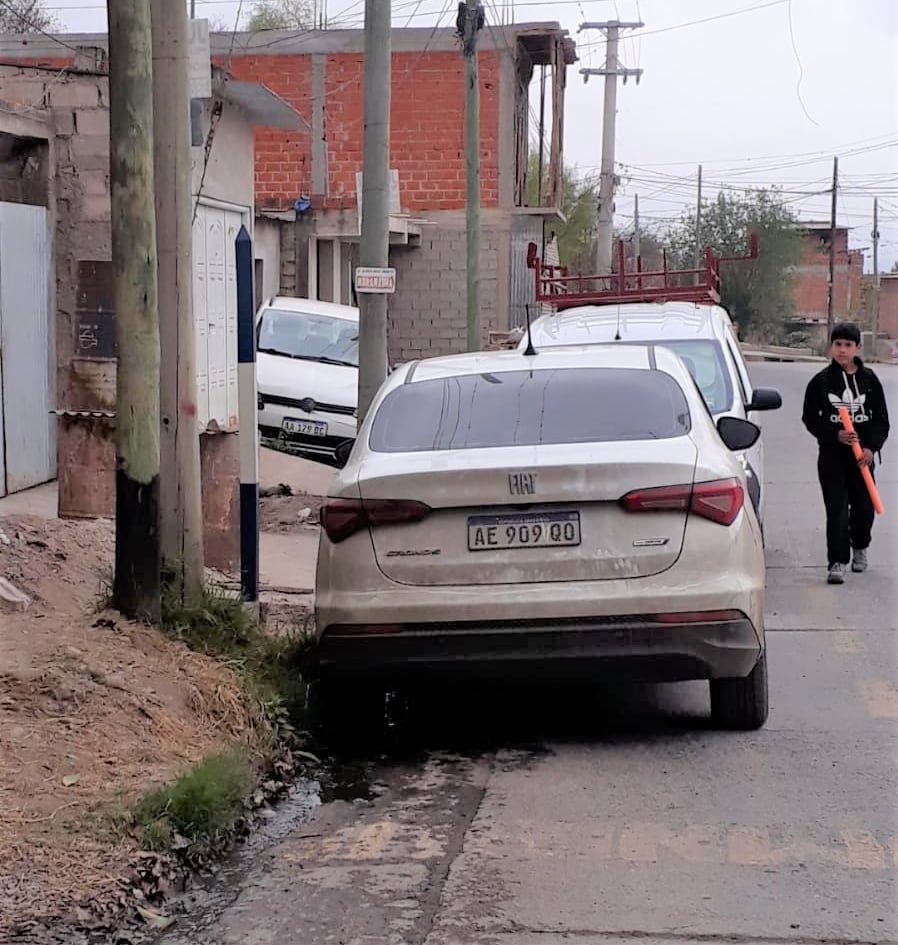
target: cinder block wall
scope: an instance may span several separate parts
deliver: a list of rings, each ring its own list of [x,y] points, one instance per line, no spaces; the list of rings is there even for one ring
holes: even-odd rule
[[[390,357],[396,363],[418,358],[456,353],[466,350],[466,301],[467,283],[465,215],[462,210],[431,215],[435,225],[425,227],[420,246],[391,248],[391,262],[397,270],[397,291],[390,299],[388,333]],[[507,215],[494,214],[485,219],[481,234],[480,288],[481,338],[485,344],[489,331],[507,327],[499,313],[507,310],[507,277],[500,283],[501,262],[506,259],[510,225]]]

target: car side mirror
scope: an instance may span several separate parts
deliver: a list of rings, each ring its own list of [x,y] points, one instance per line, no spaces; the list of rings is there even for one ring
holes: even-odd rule
[[[344,468],[348,461],[354,445],[354,440],[344,440],[335,447],[335,459],[339,468]]]
[[[763,411],[779,409],[782,405],[782,401],[780,393],[776,390],[772,389],[759,388],[754,390],[751,402],[745,407],[749,411]]]
[[[729,450],[736,452],[748,449],[756,443],[760,435],[761,431],[759,427],[750,421],[735,417],[723,416],[717,422],[717,428],[722,440]]]

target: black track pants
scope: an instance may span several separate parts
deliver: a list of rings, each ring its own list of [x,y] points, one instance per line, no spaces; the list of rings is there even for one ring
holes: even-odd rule
[[[846,450],[845,455],[820,455],[818,459],[818,475],[826,511],[826,531],[828,564],[840,563],[849,564],[852,548],[865,549],[869,546],[875,513],[872,502],[853,453]]]

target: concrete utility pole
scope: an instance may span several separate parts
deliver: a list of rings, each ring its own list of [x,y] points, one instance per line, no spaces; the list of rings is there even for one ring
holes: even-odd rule
[[[874,198],[873,211],[873,220],[872,243],[874,278],[872,332],[873,336],[873,350],[866,355],[873,361],[877,361],[877,341],[879,325],[880,283],[879,260],[878,253],[880,236],[878,222],[878,198]]]
[[[834,321],[833,309],[834,303],[834,290],[836,251],[837,205],[838,175],[838,157],[834,157],[832,191],[829,259],[827,316],[827,341],[833,329]]]
[[[162,564],[177,592],[191,598],[200,591],[204,577],[204,562],[199,433],[197,414],[196,344],[193,305],[193,277],[192,174],[188,23],[186,5],[168,0],[151,0],[153,36],[153,74],[156,214],[160,327],[161,376],[160,399],[161,421],[160,535]]]
[[[465,130],[466,164],[466,212],[467,332],[467,351],[478,351],[481,347],[480,309],[480,210],[481,188],[480,147],[480,98],[477,44],[478,36],[485,23],[484,9],[478,0],[459,3],[457,27],[461,39],[466,69]]]
[[[625,82],[629,76],[634,76],[638,82],[644,70],[622,68],[619,61],[618,49],[621,30],[640,29],[645,25],[641,22],[622,22],[615,20],[606,22],[581,24],[580,30],[601,30],[607,33],[607,48],[605,66],[600,69],[580,69],[585,81],[594,76],[605,76],[602,148],[596,255],[596,274],[606,275],[612,271],[614,195],[617,179],[614,173],[617,79],[622,76]]]
[[[380,0],[365,0],[364,76],[364,151],[362,189],[362,220],[360,254],[360,267],[387,268],[389,261],[390,176],[389,171],[391,80],[391,5]],[[362,422],[375,395],[386,377],[387,359],[387,296],[379,293],[359,293],[358,299],[360,312],[358,398],[358,424]]]
[[[637,193],[634,198],[634,257],[638,260],[641,254],[640,238],[639,203],[639,197]]]
[[[116,430],[116,531],[113,593],[115,605],[126,616],[158,620],[160,609],[159,478],[160,469],[159,342],[155,216],[154,200],[152,50],[150,0],[108,0],[110,120],[111,236],[117,353]]]

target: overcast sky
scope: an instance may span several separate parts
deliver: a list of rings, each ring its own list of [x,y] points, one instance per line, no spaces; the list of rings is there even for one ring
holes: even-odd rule
[[[617,201],[616,222],[625,227],[632,219],[633,195],[639,193],[641,218],[647,226],[663,225],[695,202],[697,164],[702,164],[704,194],[711,197],[722,188],[780,184],[801,219],[829,220],[832,156],[838,153],[840,174],[839,223],[852,227],[851,245],[870,247],[873,197],[880,197],[881,269],[889,269],[898,258],[898,0],[550,0],[546,2],[484,0],[489,22],[558,20],[576,40],[580,61],[569,70],[566,111],[565,157],[584,174],[596,174],[601,152],[602,78],[593,78],[585,85],[577,70],[602,67],[605,53],[602,32],[578,32],[581,22],[615,19],[644,22],[644,28],[627,33],[622,46],[622,65],[645,70],[640,84],[619,85],[616,154],[623,180]],[[393,26],[452,25],[457,7],[455,0],[393,0]],[[69,32],[105,31],[105,6],[101,0],[45,0]],[[364,0],[317,0],[333,26],[362,27]],[[197,0],[197,15],[232,24],[252,7],[251,0]]]

